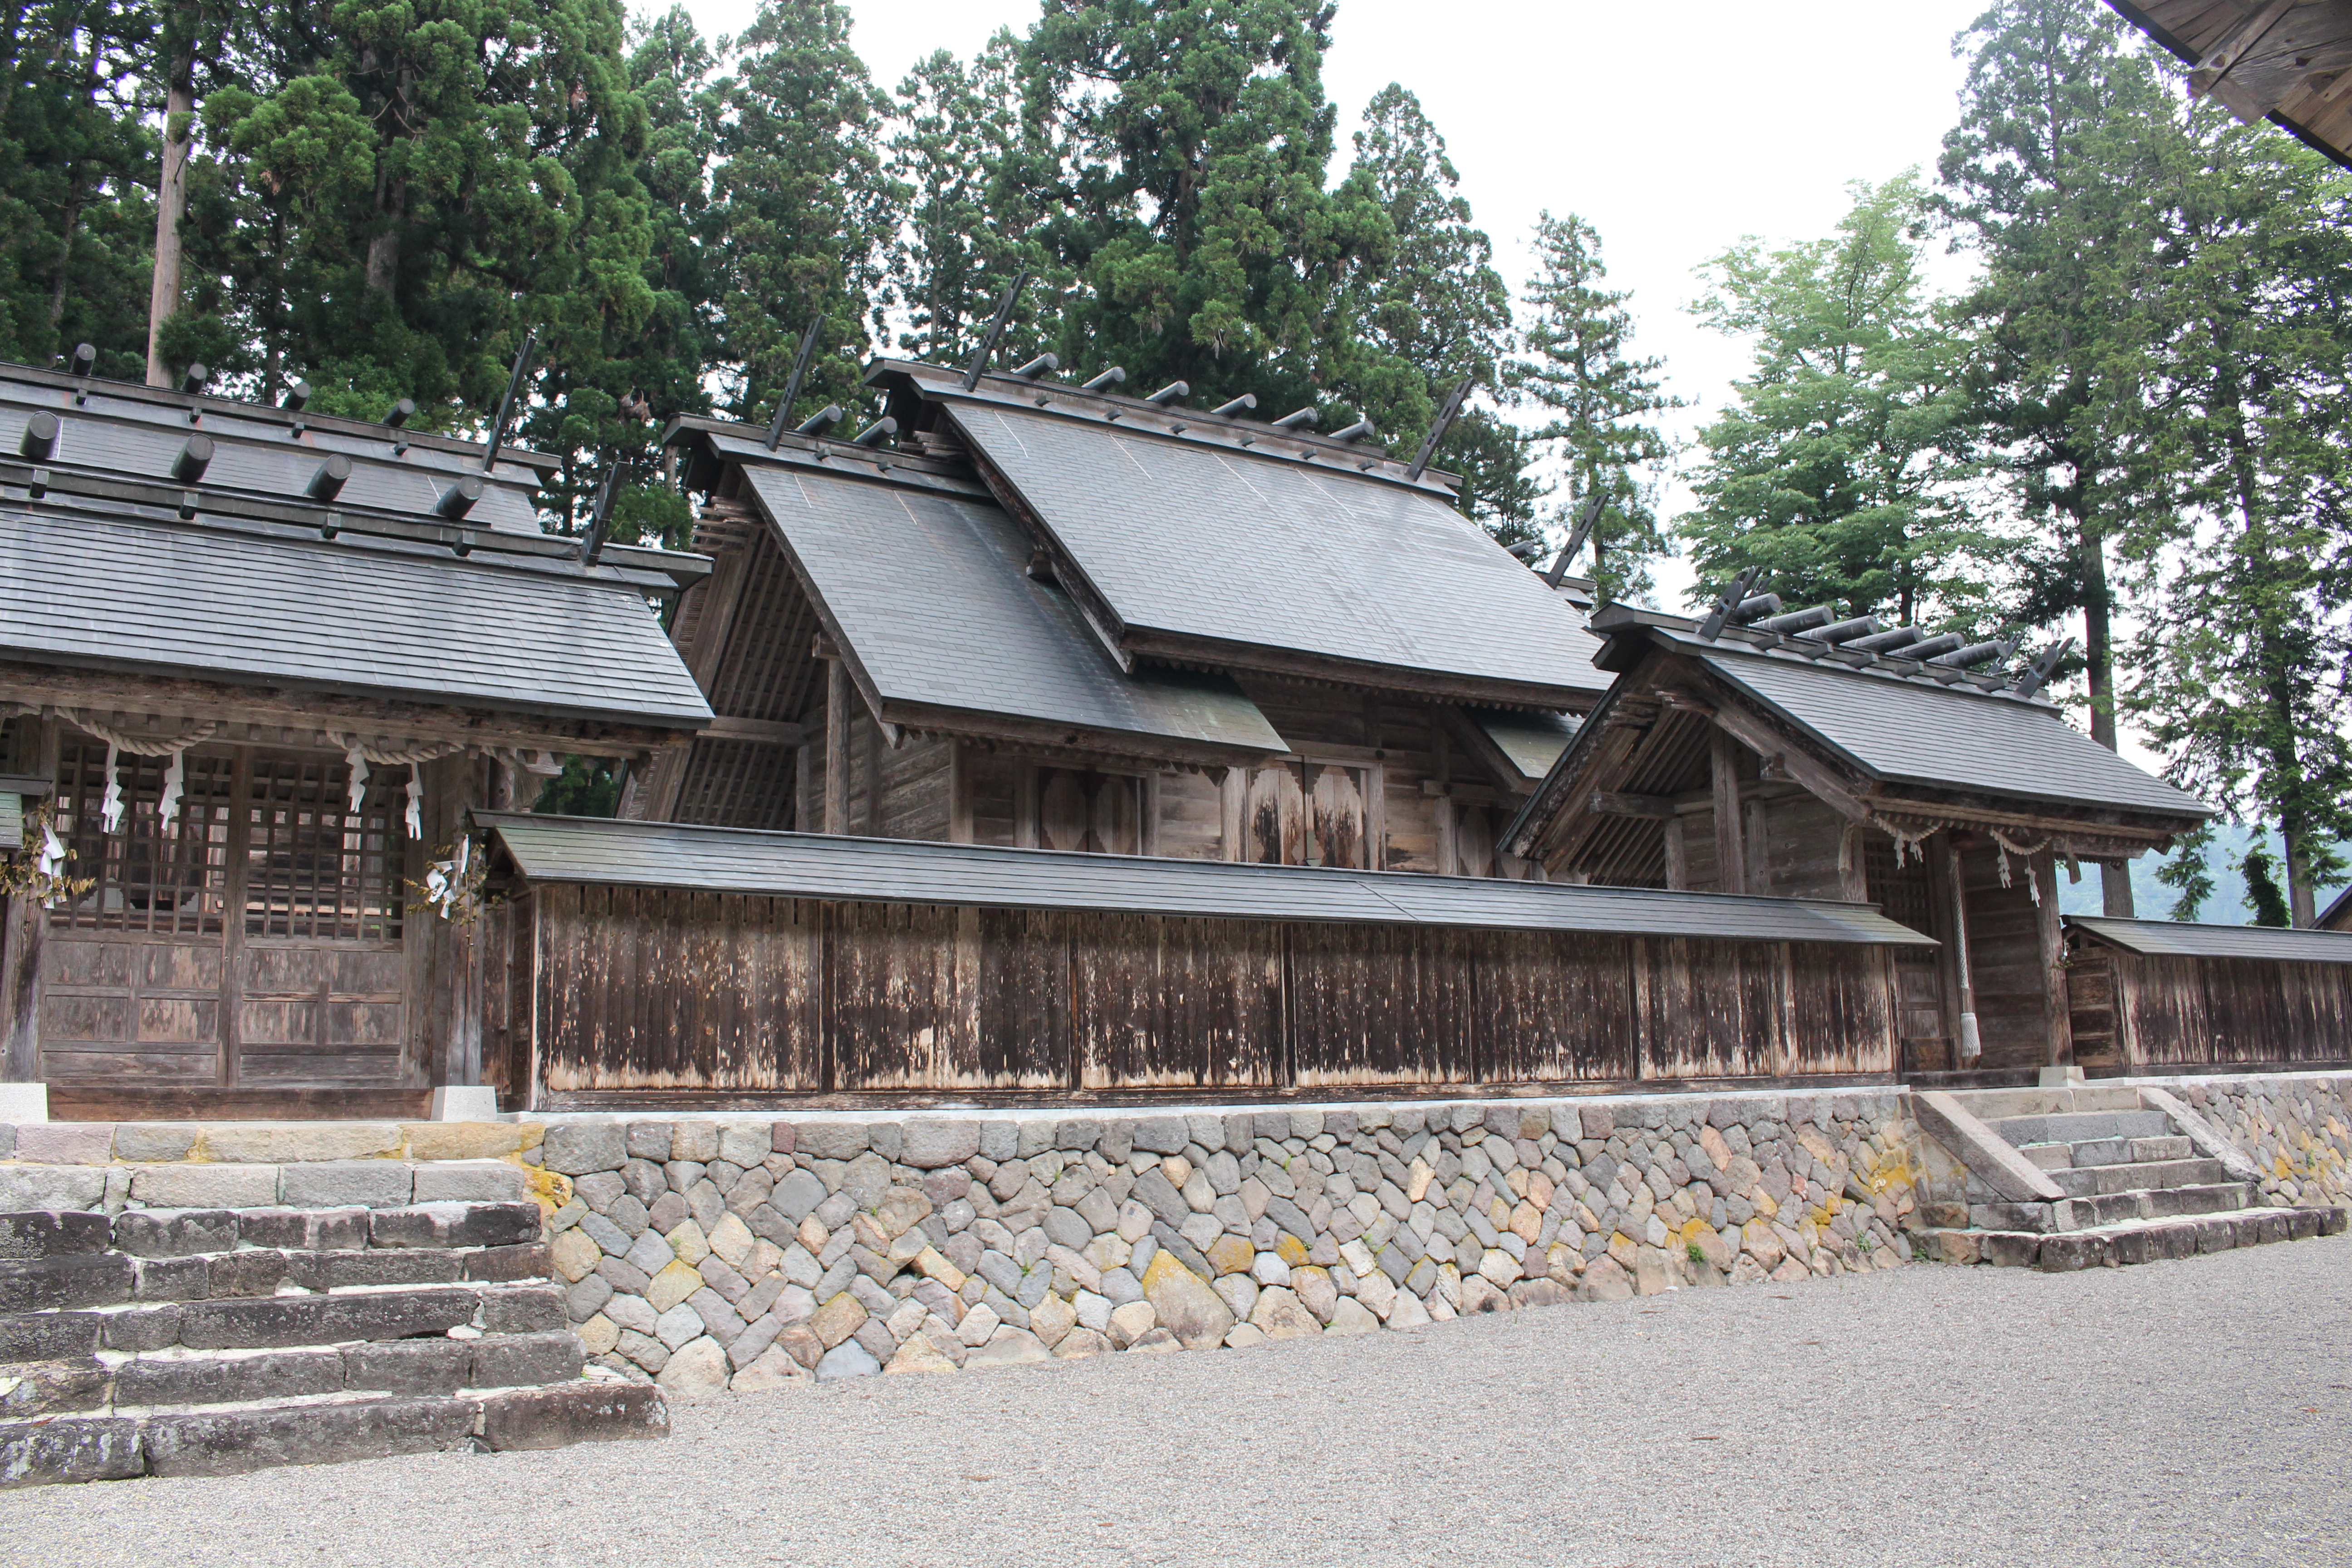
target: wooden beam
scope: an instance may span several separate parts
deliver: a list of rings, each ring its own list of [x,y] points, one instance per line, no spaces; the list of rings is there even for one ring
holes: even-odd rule
[[[1678,814],[1676,801],[1671,797],[1595,790],[1589,795],[1588,809],[1597,815],[1646,818],[1665,821],[1674,819]]]
[[[2043,972],[2047,1064],[2058,1067],[2074,1061],[2070,1001],[2063,928],[2061,922],[2056,854],[2046,851],[2028,859],[2027,868],[2037,898],[2036,921],[2039,953]],[[2118,1002],[2118,1016],[2123,1010]]]
[[[1689,890],[1685,825],[1678,815],[1664,824],[1664,874],[1667,889],[1676,891]]]
[[[700,732],[705,738],[744,741],[797,747],[808,739],[807,727],[802,723],[758,720],[723,715],[718,717]]]
[[[848,831],[847,772],[849,762],[848,720],[850,684],[845,665],[837,658],[826,660],[825,753],[824,796],[823,832],[838,835]]]
[[[1867,823],[1872,815],[1872,804],[1854,786],[1832,769],[1790,745],[1787,740],[1760,720],[1731,705],[1705,704],[1701,700],[1683,693],[1683,705],[1709,712],[1719,729],[1759,754],[1778,756],[1788,778],[1850,820]]]
[[[1714,801],[1715,830],[1717,857],[1717,890],[1726,893],[1745,892],[1747,885],[1742,822],[1734,739],[1719,727],[1710,731],[1710,764]]]

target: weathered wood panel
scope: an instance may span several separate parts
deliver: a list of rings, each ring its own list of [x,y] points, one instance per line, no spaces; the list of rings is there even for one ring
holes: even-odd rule
[[[1780,948],[1777,944],[1731,943],[1680,939],[1647,939],[1641,944],[1647,956],[1648,1027],[1643,1077],[1704,1078],[1770,1075],[1782,1071],[1784,1028]]]
[[[1887,950],[1822,943],[1790,943],[1786,947],[1790,1041],[1786,1072],[1796,1075],[1887,1073],[1897,1066],[1896,969]]]
[[[1473,1045],[1473,954],[1465,932],[1411,927],[1301,925],[1288,931],[1292,1082],[1299,1086],[1391,1083],[1465,1083],[1478,1079]]]
[[[845,904],[831,906],[827,1025],[835,1088],[845,1090],[898,1088],[1066,1088],[1068,1082],[1067,941],[1059,918],[1043,912],[984,910],[938,906]]]
[[[535,1029],[541,1074],[550,1090],[663,1088],[807,1092],[824,1089],[821,1018],[823,947],[816,905],[787,899],[725,899],[670,890],[551,887],[537,889]],[[532,926],[518,927],[518,940],[531,941]]]
[[[1636,945],[1631,938],[1580,933],[1478,932],[1472,940],[1476,951],[1475,1031],[1482,1051],[1478,1076],[1488,1081],[1603,1081],[1630,1079],[1640,1076],[1640,1017],[1633,978]]]
[[[1090,913],[1072,920],[1072,968],[1079,1085],[1087,1089],[1156,1087],[1277,1087],[1283,1080],[1283,930],[1273,923]]]

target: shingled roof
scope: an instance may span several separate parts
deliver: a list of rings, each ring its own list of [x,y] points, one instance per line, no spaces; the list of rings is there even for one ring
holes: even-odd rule
[[[2265,118],[2345,166],[2352,168],[2352,6],[2342,0],[2301,0],[2297,3],[2256,4],[2254,0],[2108,0],[2113,8],[2187,65],[2192,92],[2212,94],[2247,123]]]
[[[1160,659],[1310,675],[1451,699],[1561,709],[1586,706],[1608,683],[1591,661],[1598,647],[1577,610],[1457,510],[1452,477],[1431,473],[1415,479],[1378,451],[1309,433],[1101,392],[988,374],[967,391],[961,373],[919,363],[885,360],[868,374],[910,417],[916,403],[940,405],[986,483],[1052,556],[1055,573],[1122,660]]]
[[[592,567],[581,563],[577,542],[541,531],[531,496],[551,459],[510,448],[488,470],[482,446],[356,421],[17,366],[0,366],[0,656],[20,667],[10,684],[21,687],[42,667],[293,692],[326,693],[674,731],[708,723],[710,711],[646,604],[708,573],[703,557],[614,545]],[[314,492],[313,479],[331,458],[349,467],[326,496]],[[454,486],[468,504],[438,506]]]
[[[2352,964],[2352,933],[2316,930],[2209,924],[2165,921],[2068,916],[2064,925],[2127,951],[2147,955]]]
[[[1224,677],[1174,670],[1122,670],[1059,587],[1028,576],[1029,540],[985,492],[907,470],[814,459],[787,447],[771,465],[746,468],[744,482],[816,605],[819,616],[886,721],[923,729],[960,713],[990,713],[1042,740],[1156,748],[1170,742],[1187,751],[1248,756],[1280,753],[1288,748],[1257,709]]]

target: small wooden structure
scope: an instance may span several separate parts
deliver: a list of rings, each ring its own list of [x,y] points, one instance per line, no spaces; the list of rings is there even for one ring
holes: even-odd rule
[[[1870,902],[1940,943],[1899,954],[1904,1070],[2022,1076],[2072,1059],[2057,881],[2064,861],[2117,861],[2165,845],[2211,810],[2074,731],[2048,700],[2018,697],[2003,678],[1746,626],[1724,624],[1711,638],[1688,619],[1617,606],[1602,611],[1591,624],[1607,640],[1599,661],[1619,678],[1503,839],[1506,850],[1541,863],[1554,879]]]
[[[2214,95],[2246,123],[2266,118],[2340,163],[2352,167],[2352,6],[2342,0],[2108,0],[2115,10],[2189,66],[2191,92]]]
[[[1606,686],[1577,604],[1500,548],[1455,510],[1454,481],[1312,431],[1014,374],[988,375],[887,360],[871,369],[899,434],[888,446],[689,418],[669,431],[689,487],[709,496],[696,542],[717,560],[710,582],[686,595],[674,635],[718,717],[692,749],[633,779],[624,816],[711,825],[1203,859],[1518,878],[1531,868],[1496,850],[1496,836]]]
[[[2352,933],[2069,916],[2065,923],[2074,1059],[2091,1073],[2346,1066],[2352,1063]]]
[[[1887,1081],[1894,1068],[1896,958],[1928,941],[1866,908],[1748,898],[972,847],[542,816],[481,815],[495,839],[508,947],[494,956],[488,1034],[513,1103],[546,1110],[656,1105],[762,1107],[821,1099],[891,1103],[991,1095],[1052,1100],[1143,1096],[1602,1088],[1643,1081]]]
[[[2316,922],[2317,929],[2334,931],[2352,932],[2352,888],[2347,888],[2322,913]]]
[[[0,367],[0,774],[17,799],[46,800],[68,877],[89,887],[52,905],[12,898],[0,935],[1,1079],[47,1082],[58,1117],[422,1113],[433,1087],[480,1084],[480,930],[414,911],[409,887],[461,839],[471,805],[523,802],[567,751],[650,758],[688,737],[709,714],[646,605],[708,572],[700,558],[614,546],[584,565],[575,542],[541,532],[531,494],[550,459],[509,448],[492,467],[481,447],[392,427],[19,367]]]

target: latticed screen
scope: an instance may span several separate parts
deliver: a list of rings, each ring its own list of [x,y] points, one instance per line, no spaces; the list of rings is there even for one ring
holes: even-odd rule
[[[247,934],[311,938],[397,938],[400,931],[401,810],[404,805],[406,769],[373,769],[359,813],[349,812],[347,765],[341,761],[257,754],[253,760],[248,796],[250,821],[246,900]]]
[[[341,760],[252,752],[240,800],[234,751],[193,749],[184,754],[184,775],[176,819],[165,826],[159,811],[168,759],[118,753],[115,774],[123,799],[120,826],[110,836],[103,828],[106,746],[70,739],[60,748],[57,828],[69,848],[68,876],[92,879],[97,885],[52,917],[66,926],[171,935],[220,934],[226,910],[241,896],[247,936],[394,940],[400,935],[406,768],[373,769],[359,813],[348,809],[348,768]],[[232,876],[232,855],[243,848],[242,876]]]
[[[219,935],[226,907],[233,757],[188,752],[178,812],[168,827],[158,812],[168,758],[121,754],[114,773],[123,801],[120,826],[111,836],[103,830],[106,746],[68,741],[60,748],[56,800],[56,829],[68,848],[68,876],[94,880],[93,888],[52,915],[56,923],[80,928],[178,935]]]
[[[1919,849],[1914,847],[1898,867],[1894,841],[1872,832],[1865,839],[1864,865],[1868,898],[1879,904],[1885,916],[1922,933],[1933,930],[1934,915],[1932,883]]]

